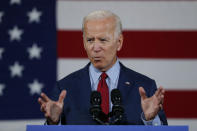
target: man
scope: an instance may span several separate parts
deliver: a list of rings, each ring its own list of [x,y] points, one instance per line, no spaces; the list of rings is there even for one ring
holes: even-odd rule
[[[110,98],[110,92],[117,87],[120,91],[122,96],[122,105],[124,109],[124,115],[120,124],[151,125],[160,125],[162,124],[167,125],[167,121],[162,106],[165,92],[163,88],[156,89],[155,81],[145,76],[127,68],[122,64],[121,64],[117,58],[117,52],[121,50],[123,43],[123,39],[121,22],[118,16],[109,11],[94,11],[84,18],[83,23],[83,37],[84,47],[91,62],[82,69],[71,74],[59,81],[53,93],[52,99],[48,98],[43,92],[38,100],[41,106],[41,111],[44,112],[48,124],[69,124],[97,124],[97,122],[93,120],[89,112],[90,106],[91,108],[90,101],[91,92],[95,90],[101,92],[102,101],[101,105],[103,113],[108,114],[112,109],[112,104]]]

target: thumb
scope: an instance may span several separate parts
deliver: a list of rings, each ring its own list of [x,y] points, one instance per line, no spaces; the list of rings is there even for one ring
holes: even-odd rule
[[[63,90],[60,95],[59,98],[58,102],[63,103],[64,99],[66,96],[66,90]]]
[[[139,92],[142,100],[146,99],[147,98],[146,93],[143,87],[139,87]]]

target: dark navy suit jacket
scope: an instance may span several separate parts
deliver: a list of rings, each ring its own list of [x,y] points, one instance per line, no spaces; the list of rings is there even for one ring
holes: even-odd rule
[[[89,74],[89,67],[90,63],[87,65],[82,69],[71,74],[59,81],[58,80],[57,86],[52,93],[52,99],[54,100],[58,100],[59,95],[62,90],[66,89],[67,93],[66,97],[64,101],[64,105],[63,112],[61,116],[61,123],[63,124],[74,125],[87,125],[98,124],[92,118],[89,112],[90,104],[90,100],[91,92],[92,92]],[[143,125],[143,121],[141,119],[142,108],[141,107],[141,98],[139,94],[139,88],[140,86],[144,87],[145,90],[148,97],[152,96],[156,90],[157,88],[154,80],[151,79],[126,67],[120,63],[120,74],[117,88],[120,90],[122,97],[122,101],[123,107],[125,111],[123,119],[121,123],[121,124],[138,125]],[[167,125],[167,122],[165,114],[163,110],[161,110],[158,115],[159,115],[161,122],[165,125]]]

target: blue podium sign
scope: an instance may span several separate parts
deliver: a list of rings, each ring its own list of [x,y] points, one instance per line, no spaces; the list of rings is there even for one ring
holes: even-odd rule
[[[27,125],[27,130],[25,131],[188,131],[188,126],[137,126],[127,125],[125,126],[121,125],[119,126],[115,125],[111,126],[93,125],[55,125],[48,125],[50,126],[44,125]]]

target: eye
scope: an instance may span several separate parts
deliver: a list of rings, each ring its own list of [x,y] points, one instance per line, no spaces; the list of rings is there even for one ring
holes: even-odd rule
[[[91,42],[90,43],[94,41],[94,38],[87,38],[87,42]]]
[[[100,41],[106,41],[106,39],[104,38],[100,38]]]
[[[99,40],[102,42],[107,42],[107,39],[105,38],[100,38]]]

